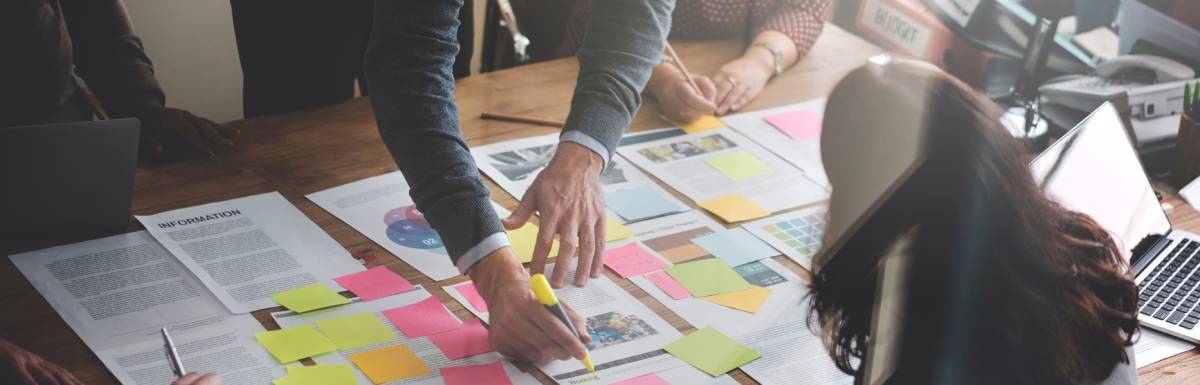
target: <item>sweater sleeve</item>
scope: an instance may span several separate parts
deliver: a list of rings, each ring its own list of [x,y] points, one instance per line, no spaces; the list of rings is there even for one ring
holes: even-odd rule
[[[789,37],[797,47],[798,57],[803,58],[813,46],[823,30],[824,24],[829,14],[830,0],[779,0],[776,6],[776,10],[766,17],[758,26],[756,34],[768,30],[781,32]]]

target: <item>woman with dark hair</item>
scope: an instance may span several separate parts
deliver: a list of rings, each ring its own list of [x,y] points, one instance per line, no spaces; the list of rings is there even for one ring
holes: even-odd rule
[[[1062,208],[1043,193],[1027,168],[1026,149],[999,124],[1000,110],[987,99],[935,67],[914,61],[880,60],[851,72],[833,91],[827,103],[821,148],[832,188],[826,246],[813,261],[811,320],[819,322],[828,352],[840,369],[875,384],[881,366],[890,383],[1001,384],[1136,384],[1136,372],[1130,347],[1137,329],[1135,284],[1111,236],[1088,216]]]

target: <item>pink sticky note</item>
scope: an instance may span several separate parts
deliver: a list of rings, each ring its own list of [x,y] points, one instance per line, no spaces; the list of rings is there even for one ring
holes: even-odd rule
[[[815,139],[820,137],[822,126],[822,117],[815,113],[804,110],[796,110],[766,117],[765,120],[788,136],[795,140]]]
[[[500,362],[498,361],[488,364],[440,368],[440,372],[446,385],[513,385],[507,374],[503,369]]]
[[[612,385],[671,385],[656,374],[651,373],[645,375],[613,383]]]
[[[441,333],[427,336],[451,361],[466,357],[494,351],[488,339],[488,331],[478,319],[472,319],[459,328]]]
[[[610,267],[622,277],[625,278],[663,269],[666,265],[663,261],[644,249],[638,243],[634,242],[618,248],[606,250],[604,253],[604,264]]]
[[[488,308],[486,303],[477,290],[473,283],[468,283],[464,285],[454,287],[470,304],[473,307],[477,310],[484,313],[489,313]]]
[[[664,271],[658,271],[645,276],[648,280],[673,299],[678,300],[690,297],[691,296],[688,290]]]
[[[370,301],[411,290],[413,286],[406,280],[393,272],[385,266],[378,266],[362,272],[355,273],[336,278],[335,281],[344,288],[349,290],[364,301]]]
[[[462,322],[447,310],[435,296],[430,297],[411,305],[384,311],[383,315],[405,335],[409,338],[421,337],[456,329],[462,326]]]

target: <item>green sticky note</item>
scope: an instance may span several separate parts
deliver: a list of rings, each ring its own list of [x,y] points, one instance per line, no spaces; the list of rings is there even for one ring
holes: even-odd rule
[[[379,318],[370,313],[358,313],[352,315],[322,320],[316,323],[321,332],[326,336],[341,350],[346,350],[394,341],[396,336]]]
[[[349,303],[349,300],[339,294],[326,286],[318,283],[278,293],[272,295],[271,298],[281,305],[297,313],[302,313],[310,311]]]
[[[294,327],[256,333],[255,336],[259,343],[281,363],[286,363],[331,352],[337,349],[327,338],[319,333],[310,324]]]
[[[273,381],[275,385],[357,385],[357,381],[352,368],[348,365],[317,365],[313,366],[304,366],[288,367],[288,376]]]
[[[721,375],[761,357],[759,353],[733,340],[710,326],[697,331],[665,346],[664,350],[714,377]]]
[[[711,258],[674,265],[664,269],[682,285],[696,298],[750,289],[752,286],[723,260],[716,258]]]
[[[751,154],[745,151],[738,151],[706,159],[705,162],[722,173],[732,180],[737,181],[765,175],[769,175],[773,173],[772,169],[757,158]]]

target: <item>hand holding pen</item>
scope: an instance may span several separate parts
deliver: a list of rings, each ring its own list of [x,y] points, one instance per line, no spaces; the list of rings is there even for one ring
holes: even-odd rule
[[[162,328],[161,333],[163,340],[166,357],[174,375],[177,379],[170,385],[224,385],[223,379],[218,375],[211,373],[206,374],[196,373],[186,373],[186,369],[183,366],[182,361],[175,344],[166,328]]]

